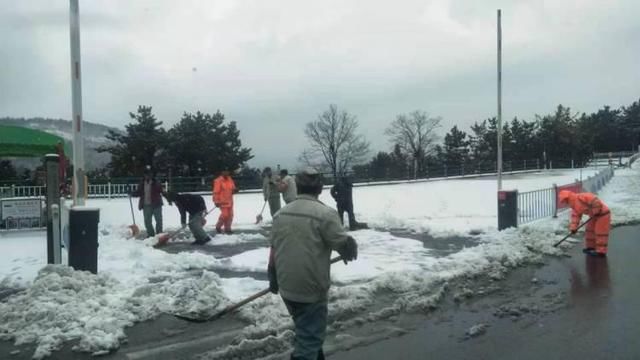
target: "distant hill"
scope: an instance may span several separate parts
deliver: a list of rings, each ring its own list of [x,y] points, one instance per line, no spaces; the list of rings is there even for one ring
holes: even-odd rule
[[[107,153],[98,153],[95,149],[100,146],[111,143],[106,137],[109,130],[123,133],[120,129],[84,121],[85,148],[85,161],[86,169],[90,170],[103,167],[110,162],[111,155]],[[5,117],[0,119],[0,125],[10,125],[30,128],[44,131],[64,138],[71,149],[72,134],[71,121],[60,119],[36,118],[13,118]],[[15,161],[18,166],[31,167],[31,164],[39,165],[39,160],[33,160],[25,159]],[[73,154],[67,154],[71,159]]]

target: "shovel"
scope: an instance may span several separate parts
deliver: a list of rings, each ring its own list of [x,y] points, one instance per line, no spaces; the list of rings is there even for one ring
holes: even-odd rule
[[[131,231],[132,237],[136,237],[139,235],[140,231],[138,226],[136,225],[134,212],[131,195],[129,193],[129,199],[131,212],[133,224],[128,226]]]
[[[555,247],[556,247],[569,238],[573,233],[570,233],[567,235],[562,239],[553,245]],[[576,231],[581,228],[593,219],[593,217],[590,218],[581,224],[576,228]]]
[[[196,317],[195,314],[172,314],[178,318],[189,322],[200,323],[216,320],[227,314],[228,314],[249,303],[269,293],[271,291],[267,288],[250,296],[239,302],[228,306],[222,310],[206,318]],[[342,256],[338,256],[331,259],[330,263],[332,264],[338,262],[342,260]]]
[[[186,230],[187,226],[192,223],[195,219],[193,219],[189,221],[188,225],[172,232],[168,233],[164,233],[157,235],[158,241],[153,247],[156,248],[160,247],[166,244],[168,241],[176,236]],[[203,216],[203,220],[207,221],[205,220],[206,216],[216,209],[215,205],[214,207],[206,212]]]
[[[265,203],[264,201],[262,208],[260,212],[256,217],[256,221],[255,224],[259,224],[263,219],[263,217],[262,215],[264,211],[267,202],[265,199]]]

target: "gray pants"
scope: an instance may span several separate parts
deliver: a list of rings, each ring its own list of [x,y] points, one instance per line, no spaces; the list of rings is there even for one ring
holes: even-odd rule
[[[271,216],[274,217],[273,216],[276,212],[280,210],[281,206],[279,194],[278,197],[270,197],[268,200],[270,212]]]
[[[162,216],[162,208],[163,207],[159,206],[155,208],[150,205],[145,205],[143,208],[143,212],[145,227],[147,232],[147,236],[150,237],[162,232],[163,231]],[[156,225],[155,226],[155,232],[153,225],[152,218],[155,218]]]
[[[203,228],[202,222],[203,218],[202,213],[189,217],[189,228],[193,235],[196,241],[202,241],[208,237],[206,233]]]
[[[289,313],[293,317],[295,334],[294,343],[294,349],[290,359],[316,360],[324,358],[322,347],[326,336],[328,306],[326,301],[314,303],[302,303],[290,301],[283,298],[285,304]]]

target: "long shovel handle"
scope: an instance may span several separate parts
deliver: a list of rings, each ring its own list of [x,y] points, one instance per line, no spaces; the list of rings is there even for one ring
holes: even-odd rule
[[[562,239],[553,245],[553,247],[556,247],[563,242],[569,238],[572,234],[573,233],[570,233],[567,235]],[[593,217],[590,218],[578,226],[576,229],[577,230],[581,228],[593,219]]]
[[[136,225],[134,212],[132,200],[131,194],[129,194],[129,198],[130,206],[132,217],[133,225]]]
[[[211,319],[216,319],[223,316],[228,313],[234,311],[242,306],[255,300],[269,293],[271,289],[268,288],[256,293],[237,303],[231,305],[217,313],[212,316]],[[332,264],[342,260],[342,256],[338,256],[331,259],[330,263]]]
[[[271,289],[267,288],[248,297],[237,303],[228,306],[222,310],[206,319],[198,318],[193,318],[186,315],[174,314],[177,317],[184,320],[192,322],[203,322],[216,320],[221,317],[229,313],[234,311],[243,306],[269,293]],[[342,260],[342,256],[338,256],[331,259],[330,263],[332,264],[338,262]]]

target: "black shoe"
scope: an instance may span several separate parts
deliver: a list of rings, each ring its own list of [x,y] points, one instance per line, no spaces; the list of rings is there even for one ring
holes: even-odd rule
[[[224,234],[231,235],[233,234],[233,231],[229,230],[224,232],[226,233]]]
[[[595,251],[595,249],[590,247],[586,247],[588,248],[583,248],[582,251],[584,254],[587,254],[592,251]]]
[[[211,238],[209,237],[206,238],[201,240],[197,240],[193,242],[192,241],[192,245],[203,245],[211,241]]]

